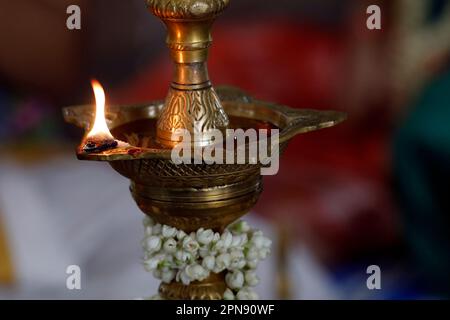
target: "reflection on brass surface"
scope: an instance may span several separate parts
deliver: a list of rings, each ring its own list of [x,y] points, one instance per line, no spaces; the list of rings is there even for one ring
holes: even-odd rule
[[[204,146],[213,143],[223,146],[224,141],[212,141],[206,132],[210,129],[224,130],[228,128],[253,129],[279,129],[279,149],[281,153],[295,135],[333,126],[344,120],[346,115],[338,112],[295,109],[271,103],[255,100],[238,89],[230,87],[218,88],[216,93],[210,83],[206,65],[208,48],[212,40],[210,32],[213,19],[228,6],[228,0],[147,0],[148,9],[165,22],[168,32],[167,42],[175,67],[175,74],[166,100],[139,105],[121,106],[110,106],[106,114],[108,125],[114,138],[122,141],[115,148],[96,152],[86,152],[81,145],[77,150],[77,157],[82,160],[107,161],[117,172],[131,180],[130,191],[139,208],[157,222],[190,232],[201,228],[222,231],[231,223],[246,213],[253,207],[262,191],[261,165],[247,162],[243,164],[185,164],[175,165],[171,160],[171,147],[178,142],[171,139],[171,134],[174,130],[182,128],[189,130],[196,145]],[[164,299],[221,299],[226,287],[224,274],[213,275],[208,279],[185,286],[180,283],[161,284],[159,291]],[[64,120],[87,130],[94,116],[94,108],[90,106],[64,107]],[[240,148],[249,149],[249,141],[236,142]],[[269,151],[272,145],[266,144]]]

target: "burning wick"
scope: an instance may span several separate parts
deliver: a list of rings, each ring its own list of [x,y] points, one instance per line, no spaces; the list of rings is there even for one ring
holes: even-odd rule
[[[92,80],[91,83],[94,92],[96,104],[95,117],[94,123],[90,130],[87,134],[85,140],[85,144],[82,149],[86,152],[97,152],[102,151],[116,147],[118,144],[110,132],[106,122],[105,115],[105,94],[103,89],[100,83],[96,80]]]

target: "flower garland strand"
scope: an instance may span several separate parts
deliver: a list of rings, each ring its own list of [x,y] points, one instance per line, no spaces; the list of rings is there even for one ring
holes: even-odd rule
[[[218,273],[228,271],[225,277],[227,287],[223,299],[228,300],[238,299],[243,300],[253,300],[259,298],[252,288],[260,282],[255,272],[260,261],[269,255],[272,242],[260,230],[251,229],[246,221],[239,221],[232,224],[221,234],[210,229],[201,228],[194,232],[187,234],[183,231],[169,226],[156,223],[150,217],[146,216],[143,221],[145,229],[145,237],[142,242],[144,250],[144,266],[147,271],[152,272],[154,276],[164,282],[169,283],[174,280],[188,286],[194,280],[203,281],[212,273]],[[151,299],[161,299],[158,294]]]

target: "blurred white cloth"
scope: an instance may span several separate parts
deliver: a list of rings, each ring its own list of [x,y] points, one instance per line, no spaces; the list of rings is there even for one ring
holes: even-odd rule
[[[8,288],[0,286],[0,299],[131,299],[151,296],[157,292],[159,281],[145,271],[141,263],[142,251],[140,243],[144,233],[142,223],[143,214],[139,211],[128,190],[129,181],[116,173],[105,163],[79,161],[72,157],[64,157],[36,166],[22,166],[9,162],[0,163],[0,213],[7,229],[17,281],[15,286]],[[294,249],[290,256],[290,267],[295,299],[335,299],[337,295],[325,273],[306,249]],[[275,278],[276,273],[273,256],[259,265],[258,274],[262,280],[257,289],[261,299],[276,299]],[[70,265],[78,265],[81,269],[81,290],[67,290],[66,285],[66,268]],[[262,229],[276,243],[274,232],[270,225],[255,215],[250,215],[245,218],[252,226]]]

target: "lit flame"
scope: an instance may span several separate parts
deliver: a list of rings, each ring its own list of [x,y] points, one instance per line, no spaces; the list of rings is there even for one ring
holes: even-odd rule
[[[114,139],[108,128],[105,117],[105,95],[102,85],[96,80],[94,79],[90,81],[94,92],[96,104],[95,117],[94,123],[87,135],[88,138],[96,136],[96,137],[109,138]]]

